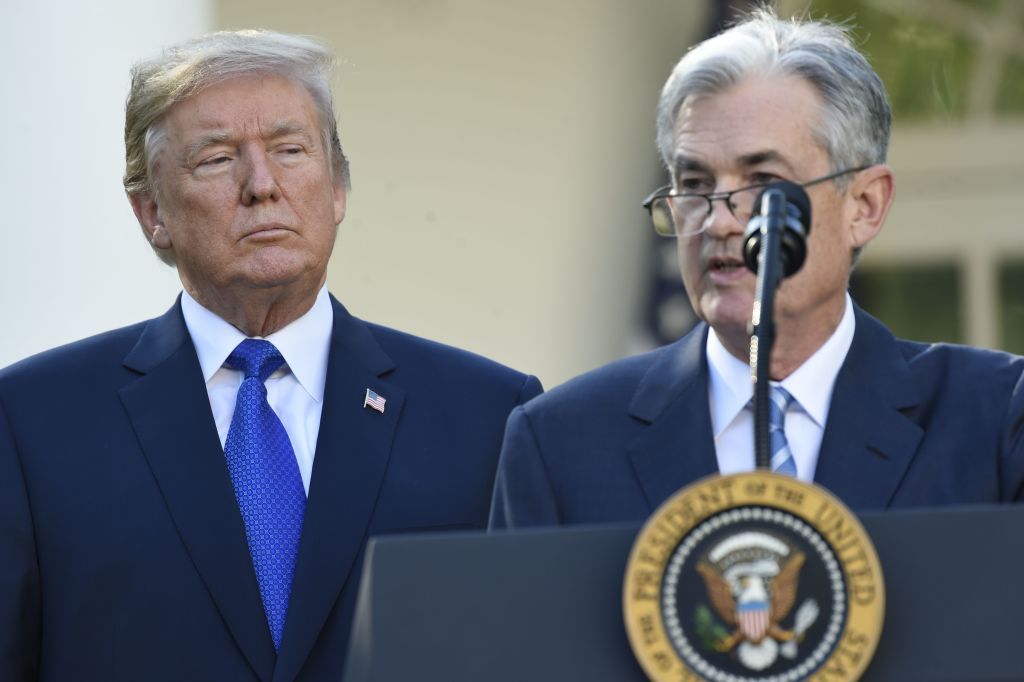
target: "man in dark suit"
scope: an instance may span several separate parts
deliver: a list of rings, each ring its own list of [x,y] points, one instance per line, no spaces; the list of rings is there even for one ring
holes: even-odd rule
[[[504,423],[511,408],[540,393],[538,380],[468,353],[353,318],[326,290],[326,267],[347,202],[348,169],[338,138],[329,87],[332,55],[310,39],[265,32],[216,33],[182,44],[135,68],[126,110],[127,192],[145,235],[160,256],[177,267],[185,291],[164,316],[35,356],[0,372],[0,680],[340,680],[366,539],[380,533],[484,527]]]
[[[754,462],[748,327],[754,300],[755,276],[744,267],[740,243],[758,194],[769,181],[788,180],[805,186],[813,208],[807,260],[800,272],[780,284],[775,307],[777,338],[770,366],[773,403],[773,469],[825,485],[855,509],[1011,501],[1024,496],[1024,358],[979,349],[896,340],[884,326],[854,305],[847,292],[849,276],[860,250],[880,232],[894,196],[893,173],[885,163],[891,116],[882,82],[840,26],[822,22],[785,22],[764,10],[691,50],[677,65],[662,91],[658,115],[658,145],[672,182],[646,200],[657,230],[677,239],[680,269],[692,306],[703,322],[680,341],[650,353],[618,361],[571,381],[513,411],[506,431],[491,515],[492,528],[642,520],[677,489],[708,475],[752,470]]]

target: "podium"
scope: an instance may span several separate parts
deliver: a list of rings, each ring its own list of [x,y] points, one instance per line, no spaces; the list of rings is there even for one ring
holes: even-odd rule
[[[622,580],[629,551],[640,526],[633,524],[483,533],[478,532],[379,538],[368,546],[344,682],[446,681],[532,682],[575,680],[629,682],[647,680],[629,648],[622,617]],[[881,512],[859,515],[877,550],[886,580],[886,616],[881,642],[863,680],[950,682],[1024,679],[1024,507],[988,506]]]

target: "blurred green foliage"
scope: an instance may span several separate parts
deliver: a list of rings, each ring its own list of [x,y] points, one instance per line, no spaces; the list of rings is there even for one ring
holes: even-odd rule
[[[878,266],[857,268],[852,275],[850,288],[853,298],[866,310],[880,319],[899,337],[928,342],[963,342],[964,321],[961,314],[962,306],[959,267],[951,263],[930,264],[901,264],[897,266]]]
[[[997,112],[1021,115],[1024,110],[1024,58],[1014,57],[1007,61],[997,102]]]
[[[999,268],[999,279],[998,286],[1000,306],[999,315],[1001,343],[1001,348],[1019,354],[1024,354],[1024,261],[1003,262]]]
[[[908,12],[897,2],[886,3],[875,0],[813,0],[810,6],[810,16],[849,22],[860,47],[886,84],[896,119],[901,122],[962,119],[966,113],[969,84],[983,44],[965,27],[951,25],[940,3],[929,4],[933,17]],[[1003,72],[995,104],[995,115],[1018,117],[1024,114],[1024,60],[1008,54],[1003,63]],[[1005,2],[1020,2],[1024,0],[957,0],[959,5],[978,17],[977,26],[1000,21],[999,12]],[[1024,19],[1018,28],[1024,31]]]

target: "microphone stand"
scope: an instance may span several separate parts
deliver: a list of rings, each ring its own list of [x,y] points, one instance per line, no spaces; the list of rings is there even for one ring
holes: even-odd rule
[[[762,236],[758,258],[758,270],[752,318],[752,335],[750,347],[751,376],[754,383],[754,401],[755,465],[757,469],[771,470],[770,418],[769,413],[770,390],[769,377],[771,352],[775,340],[774,307],[775,292],[781,278],[780,249],[781,232],[785,221],[785,210],[786,198],[781,190],[766,190],[761,206],[762,210],[760,231]]]

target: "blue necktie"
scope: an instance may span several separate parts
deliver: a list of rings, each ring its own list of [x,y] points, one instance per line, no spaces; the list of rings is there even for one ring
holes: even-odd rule
[[[225,444],[225,454],[230,475],[244,523],[249,548],[275,650],[279,649],[284,629],[306,503],[306,497],[293,449],[283,425],[268,403],[265,381],[285,360],[271,342],[263,340],[247,339],[240,343],[227,359],[227,364],[245,375],[238,391],[235,409]]]
[[[795,477],[797,473],[796,465],[784,431],[785,415],[786,411],[795,401],[792,395],[781,386],[773,384],[770,389],[769,415],[771,455],[771,468],[773,472],[781,473]]]

